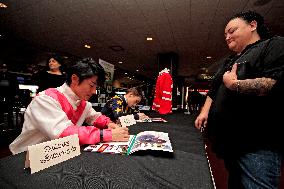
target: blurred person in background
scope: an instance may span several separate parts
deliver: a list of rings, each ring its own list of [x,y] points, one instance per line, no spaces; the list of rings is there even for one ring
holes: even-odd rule
[[[64,66],[62,57],[58,55],[54,55],[48,58],[48,69],[46,70],[40,71],[34,75],[34,79],[35,83],[39,87],[37,91],[39,92],[49,88],[55,88],[61,86],[66,80],[66,76],[63,68]]]

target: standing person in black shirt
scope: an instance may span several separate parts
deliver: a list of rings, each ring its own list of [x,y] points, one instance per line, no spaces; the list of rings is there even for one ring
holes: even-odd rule
[[[53,55],[55,56],[51,56],[48,60],[48,65],[49,69],[47,70],[42,71],[36,74],[35,75],[35,81],[38,86],[39,86],[38,91],[39,92],[49,88],[55,88],[60,86],[66,81],[66,77],[64,72],[63,71],[62,66],[63,62],[61,57],[57,55]]]
[[[212,145],[212,149],[219,157],[223,159],[229,174],[228,184],[228,188],[278,188],[283,147],[281,127],[280,123],[284,121],[277,117],[279,114],[275,108],[276,104],[283,104],[283,84],[280,80],[283,76],[284,64],[284,38],[277,36],[269,37],[267,28],[265,27],[263,17],[254,11],[240,12],[231,18],[225,28],[225,38],[228,46],[235,54],[225,59],[222,65],[214,76],[211,89],[208,94],[204,105],[199,115],[195,121],[195,126],[199,129],[206,127],[205,132]]]

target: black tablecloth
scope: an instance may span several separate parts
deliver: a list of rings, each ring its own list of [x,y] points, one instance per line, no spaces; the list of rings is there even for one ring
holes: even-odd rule
[[[79,156],[41,171],[34,174],[30,174],[30,170],[24,168],[25,153],[7,157],[0,160],[0,188],[21,188],[26,189],[35,188],[39,189],[50,188],[79,188],[123,188],[191,188],[198,189],[213,188],[212,181],[207,160],[205,153],[204,145],[201,134],[193,127],[193,117],[189,115],[185,115],[181,113],[174,113],[174,114],[163,116],[169,122],[165,123],[139,123],[130,127],[130,133],[135,134],[142,131],[148,130],[168,132],[173,148],[174,152],[144,151],[136,152],[130,156],[114,154],[104,154],[88,152],[84,152]],[[151,116],[157,117],[161,117],[160,115],[151,113]]]

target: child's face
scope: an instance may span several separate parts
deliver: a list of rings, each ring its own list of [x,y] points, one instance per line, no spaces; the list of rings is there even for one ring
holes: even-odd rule
[[[141,98],[140,96],[136,96],[132,94],[130,94],[127,100],[127,103],[129,107],[133,107],[137,105],[139,102],[140,104]]]

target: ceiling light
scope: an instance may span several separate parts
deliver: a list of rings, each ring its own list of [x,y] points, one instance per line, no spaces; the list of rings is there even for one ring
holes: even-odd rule
[[[205,57],[208,59],[209,59],[213,58],[210,56]]]
[[[4,3],[0,3],[0,8],[7,8],[7,7]]]
[[[147,41],[152,41],[154,39],[151,37],[147,37]]]
[[[89,48],[90,50],[91,46],[86,44],[84,46],[85,48]]]
[[[126,75],[127,75],[126,71],[125,74]]]
[[[136,71],[137,72],[139,72],[138,68]]]
[[[120,61],[117,63],[121,64],[124,62]]]

